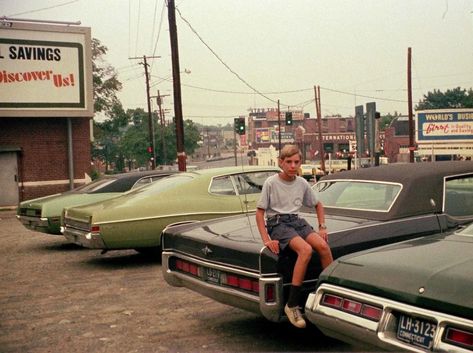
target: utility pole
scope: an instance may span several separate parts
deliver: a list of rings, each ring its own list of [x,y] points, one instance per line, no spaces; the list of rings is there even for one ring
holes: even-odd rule
[[[411,49],[409,46],[408,51],[408,60],[407,65],[408,63],[407,73],[408,77],[407,78],[408,84],[407,82],[408,88],[407,86],[408,92],[408,110],[409,132],[409,159],[410,163],[414,163],[414,152],[415,148],[414,141],[414,135],[415,129],[413,117],[412,106],[412,93],[411,70]]]
[[[151,168],[153,171],[156,167],[156,152],[155,147],[154,130],[151,109],[149,75],[148,68],[147,59],[146,55],[143,55],[143,62],[139,64],[144,65],[145,73],[146,93],[147,99],[148,119],[149,141],[150,146],[152,150],[151,163]],[[152,56],[148,58],[160,58],[160,56]],[[139,57],[132,57],[131,59],[142,59]]]
[[[162,108],[162,97],[168,96],[166,95],[161,96],[159,91],[158,89],[157,96],[157,102],[159,109],[160,120],[161,130],[162,146],[163,162],[166,163],[167,157],[166,145],[165,140],[165,123],[164,112]]]
[[[280,110],[280,100],[278,99],[277,113],[278,115],[278,141],[279,157],[281,153],[281,127]]]
[[[178,165],[179,171],[186,171],[186,157],[184,145],[184,133],[182,105],[181,95],[180,74],[177,30],[175,12],[175,0],[168,0],[168,16],[170,36],[170,40],[172,61],[173,83],[174,110],[176,126],[176,141]]]
[[[314,86],[315,100],[315,104],[317,119],[318,128],[319,148],[321,160],[321,168],[324,172],[324,174],[326,170],[325,165],[325,154],[323,141],[322,136],[321,110],[320,99],[320,86]]]

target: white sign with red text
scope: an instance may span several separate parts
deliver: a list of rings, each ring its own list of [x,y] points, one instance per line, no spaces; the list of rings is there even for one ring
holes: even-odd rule
[[[93,106],[91,90],[92,84],[90,37],[90,29],[81,27],[36,25],[11,22],[11,26],[0,25],[0,115],[8,116],[17,111],[26,111],[25,115],[40,111],[57,112],[63,116],[67,115],[63,111],[73,111],[81,113],[75,115],[89,116],[93,115]]]

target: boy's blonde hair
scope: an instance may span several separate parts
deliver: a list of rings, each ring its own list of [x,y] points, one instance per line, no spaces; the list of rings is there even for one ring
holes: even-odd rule
[[[290,157],[296,154],[300,154],[299,155],[302,159],[302,155],[299,148],[295,145],[286,145],[281,149],[280,153],[279,158],[281,161],[288,157]]]

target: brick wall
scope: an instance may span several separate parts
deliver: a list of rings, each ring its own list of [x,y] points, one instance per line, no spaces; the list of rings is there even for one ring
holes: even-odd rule
[[[68,190],[69,184],[63,184],[28,186],[21,187],[23,182],[55,182],[61,180],[68,180],[67,129],[67,118],[0,118],[0,147],[5,146],[19,147],[23,150],[19,155],[18,165],[20,181],[20,201]],[[91,162],[90,135],[90,123],[88,118],[71,118],[72,126],[74,170],[74,179],[84,179],[86,173],[90,173]]]

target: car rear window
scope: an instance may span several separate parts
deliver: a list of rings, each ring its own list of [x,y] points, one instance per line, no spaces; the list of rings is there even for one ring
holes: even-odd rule
[[[381,212],[388,212],[394,203],[402,188],[401,184],[392,183],[370,182],[351,180],[332,180],[328,181],[321,181],[313,187],[319,199],[325,207],[370,211]]]
[[[118,179],[115,178],[102,178],[104,179],[99,179],[84,185],[73,190],[74,193],[94,193],[107,192],[106,189],[107,186],[113,183]]]
[[[172,176],[166,177],[156,181],[150,184],[134,189],[127,193],[128,195],[133,194],[145,193],[147,195],[157,194],[161,192],[169,189],[176,186],[181,185],[188,182],[193,180],[193,177],[189,175],[174,175]]]
[[[468,176],[466,177],[460,177],[447,179],[445,185],[445,199],[444,212],[452,216],[459,217],[466,216],[471,217],[473,214],[473,176]]]

